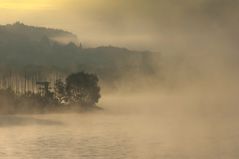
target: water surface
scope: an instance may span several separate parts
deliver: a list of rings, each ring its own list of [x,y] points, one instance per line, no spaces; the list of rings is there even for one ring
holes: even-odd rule
[[[237,123],[238,119],[236,113],[236,108],[232,107],[230,111],[221,107],[216,108],[208,106],[216,103],[211,99],[207,99],[207,102],[203,101],[198,97],[191,100],[184,100],[184,98],[179,96],[169,97],[162,96],[157,98],[129,98],[115,97],[107,98],[101,103],[105,109],[104,111],[89,113],[78,114],[74,113],[68,114],[26,115],[0,115],[0,158],[9,159],[65,159],[69,158],[74,159],[130,159],[134,158],[141,159],[209,159],[215,158],[220,159],[235,159],[239,158],[239,127]],[[191,106],[196,103],[198,106]],[[214,111],[220,109],[219,111]]]

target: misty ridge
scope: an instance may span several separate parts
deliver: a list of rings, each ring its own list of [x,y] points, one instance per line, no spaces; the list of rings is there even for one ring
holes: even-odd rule
[[[66,76],[73,72],[84,71],[97,74],[103,83],[107,83],[108,86],[114,86],[114,82],[127,77],[128,75],[132,77],[137,75],[154,76],[156,71],[153,61],[153,53],[148,51],[132,51],[127,49],[110,46],[105,46],[93,48],[86,48],[79,42],[74,34],[66,31],[55,29],[28,26],[22,23],[18,22],[14,24],[4,25],[0,26],[0,69],[3,74],[10,71],[14,72],[44,72],[49,74],[53,72],[57,72]]]

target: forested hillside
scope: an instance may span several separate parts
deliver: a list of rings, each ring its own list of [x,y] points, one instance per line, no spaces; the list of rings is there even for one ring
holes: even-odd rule
[[[28,26],[22,23],[18,22],[11,25],[4,25],[0,26],[0,64],[1,74],[7,76],[5,72],[9,73],[9,69],[13,72],[19,71],[24,72],[50,72],[55,71],[64,74],[68,74],[72,72],[81,71],[91,72],[96,74],[104,81],[113,82],[124,77],[125,74],[143,74],[149,76],[154,74],[154,66],[152,58],[153,53],[145,51],[133,51],[123,48],[119,48],[110,46],[106,46],[94,48],[86,48],[80,44],[75,35],[66,31],[55,29]],[[62,43],[55,39],[59,38],[63,39],[67,36],[68,42]]]

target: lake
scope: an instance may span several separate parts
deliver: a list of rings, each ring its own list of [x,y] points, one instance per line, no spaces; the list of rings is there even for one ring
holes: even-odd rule
[[[147,94],[143,94],[138,96],[129,95],[121,96],[110,96],[103,98],[100,104],[105,109],[102,111],[77,114],[75,113],[57,114],[37,115],[0,115],[0,158],[9,159],[130,159],[134,158],[141,159],[209,159],[215,158],[220,159],[239,159],[239,133],[237,102],[233,99],[227,99],[216,102],[219,97],[213,97],[182,95],[158,95],[152,96]]]

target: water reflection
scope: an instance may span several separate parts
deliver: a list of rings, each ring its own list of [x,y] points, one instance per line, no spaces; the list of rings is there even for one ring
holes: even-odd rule
[[[0,118],[0,127],[4,127],[17,126],[22,126],[39,125],[50,125],[48,126],[57,125],[62,125],[63,123],[58,121],[43,119],[37,119],[33,117],[28,116],[26,117],[27,116],[22,117],[24,116],[7,115],[1,115]]]

